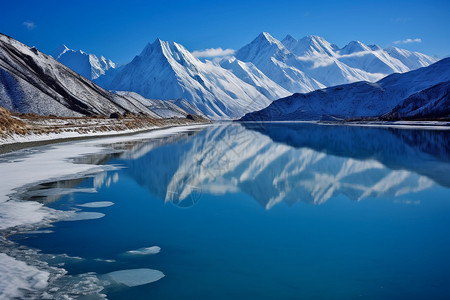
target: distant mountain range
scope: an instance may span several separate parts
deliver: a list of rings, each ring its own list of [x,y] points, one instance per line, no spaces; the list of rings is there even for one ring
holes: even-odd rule
[[[91,81],[75,72],[50,56],[46,55],[35,48],[23,44],[6,35],[0,34],[0,106],[12,111],[22,113],[33,113],[41,115],[72,116],[100,115],[109,116],[113,113],[125,113],[144,114],[156,118],[175,117],[186,116],[192,113],[203,115],[197,107],[183,100],[174,100],[167,102],[148,99],[128,93],[112,93],[98,86]],[[73,53],[66,49],[57,58],[62,59],[66,55],[75,56],[80,55],[88,60],[79,59],[90,64],[95,60],[93,56],[79,52]]]
[[[450,57],[439,61],[427,67],[401,74],[392,74],[374,83],[366,81],[331,87],[304,94],[297,94],[275,101],[265,109],[247,114],[240,120],[245,121],[303,120],[328,120],[379,117],[383,119],[415,118],[420,119],[427,119],[450,118],[450,98],[449,94],[450,68]]]
[[[395,83],[397,75],[372,83],[392,73],[403,73],[430,65],[437,60],[433,57],[392,47],[384,49],[376,45],[366,45],[355,40],[341,49],[318,36],[308,36],[298,40],[289,35],[281,41],[264,32],[247,45],[238,50],[234,56],[211,61],[198,59],[179,43],[158,40],[149,44],[129,63],[119,67],[111,60],[81,51],[74,51],[63,45],[49,56],[4,35],[0,35],[0,105],[14,111],[65,116],[72,115],[108,115],[113,112],[126,113],[142,113],[157,117],[178,116],[192,112],[213,119],[238,119],[246,114],[244,119],[285,120],[362,117],[386,115],[386,119],[401,116],[413,117],[406,109],[414,107],[415,114],[432,114],[448,101],[445,94],[448,89],[442,85],[413,97],[413,94],[445,82],[447,70],[430,69],[425,77],[412,82],[409,77]],[[415,102],[418,98],[425,105],[430,96],[437,93],[443,97],[424,108],[399,103],[411,95],[410,102]],[[271,102],[284,97],[295,104],[282,106],[283,100]],[[303,104],[292,100],[303,97],[308,100]],[[271,114],[252,113],[266,108]],[[282,109],[277,117],[272,108]],[[350,86],[342,85],[353,82],[358,82]]]
[[[393,47],[383,49],[376,45],[366,45],[356,40],[341,48],[317,36],[308,36],[298,40],[289,35],[281,41],[276,39],[264,31],[250,43],[237,51],[235,57],[227,57],[217,61],[202,61],[191,54],[188,50],[178,43],[162,41],[158,39],[153,43],[149,43],[141,53],[128,64],[117,69],[111,61],[78,51],[69,50],[64,46],[55,53],[58,60],[84,76],[109,90],[123,90],[136,92],[147,98],[164,99],[183,98],[201,109],[206,116],[215,119],[236,119],[247,113],[264,108],[274,100],[299,92],[304,93],[331,86],[359,81],[376,81],[392,73],[400,73],[426,66],[436,61],[434,57]]]

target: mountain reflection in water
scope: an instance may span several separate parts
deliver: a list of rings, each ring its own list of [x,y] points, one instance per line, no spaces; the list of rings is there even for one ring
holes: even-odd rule
[[[140,185],[146,187],[150,193],[165,201],[184,207],[192,205],[199,201],[204,193],[216,195],[240,191],[248,194],[267,210],[281,202],[292,205],[300,201],[312,204],[320,204],[341,193],[353,200],[358,201],[368,197],[394,197],[427,189],[436,184],[450,188],[450,178],[446,175],[450,169],[449,133],[445,130],[400,129],[346,126],[335,126],[297,123],[245,123],[241,124],[215,125],[194,133],[179,135],[174,137],[128,145],[125,152],[119,155],[119,159],[126,167],[125,172]]]

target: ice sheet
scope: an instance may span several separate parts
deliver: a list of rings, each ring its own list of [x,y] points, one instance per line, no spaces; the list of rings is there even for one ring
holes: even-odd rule
[[[77,206],[89,208],[97,208],[108,207],[114,205],[114,203],[109,201],[100,201],[98,202],[93,202],[82,204],[77,205]]]
[[[17,260],[3,253],[0,253],[0,300],[12,299],[14,298],[21,299],[25,292],[45,289],[49,278],[49,272],[41,271],[36,268],[25,263]]]
[[[143,269],[133,269],[117,271],[106,274],[106,277],[114,283],[123,284],[129,287],[132,287],[146,284],[157,281],[166,276],[162,272],[157,270],[149,269],[141,268]]]
[[[161,248],[158,246],[154,246],[150,247],[146,247],[135,250],[132,250],[126,252],[129,254],[145,255],[152,254],[156,254],[160,252]]]
[[[105,216],[105,214],[96,212],[76,212],[63,219],[63,221],[77,221],[88,220],[97,219],[101,218]]]

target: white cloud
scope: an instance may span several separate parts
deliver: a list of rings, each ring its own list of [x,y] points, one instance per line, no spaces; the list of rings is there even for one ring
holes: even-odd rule
[[[408,38],[409,39],[401,40],[394,41],[394,44],[402,44],[417,43],[421,43],[423,39],[417,38],[412,39]]]
[[[23,22],[23,25],[29,30],[31,30],[35,28],[36,26],[37,25],[33,22],[31,21],[27,21]]]
[[[236,51],[232,49],[223,49],[219,47],[220,48],[212,48],[201,50],[197,50],[192,52],[193,55],[200,58],[211,57],[218,57],[223,56],[234,55],[234,54]]]

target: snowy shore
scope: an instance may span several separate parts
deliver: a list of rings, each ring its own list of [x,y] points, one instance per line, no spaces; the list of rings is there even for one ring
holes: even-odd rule
[[[0,125],[5,122],[7,126],[0,126],[0,154],[9,152],[24,148],[48,144],[53,142],[107,136],[126,135],[158,129],[176,126],[182,126],[198,124],[209,123],[209,120],[196,117],[194,119],[180,118],[155,119],[151,118],[130,116],[117,119],[96,117],[50,117],[31,115],[10,115],[7,111],[5,115],[0,115]]]

